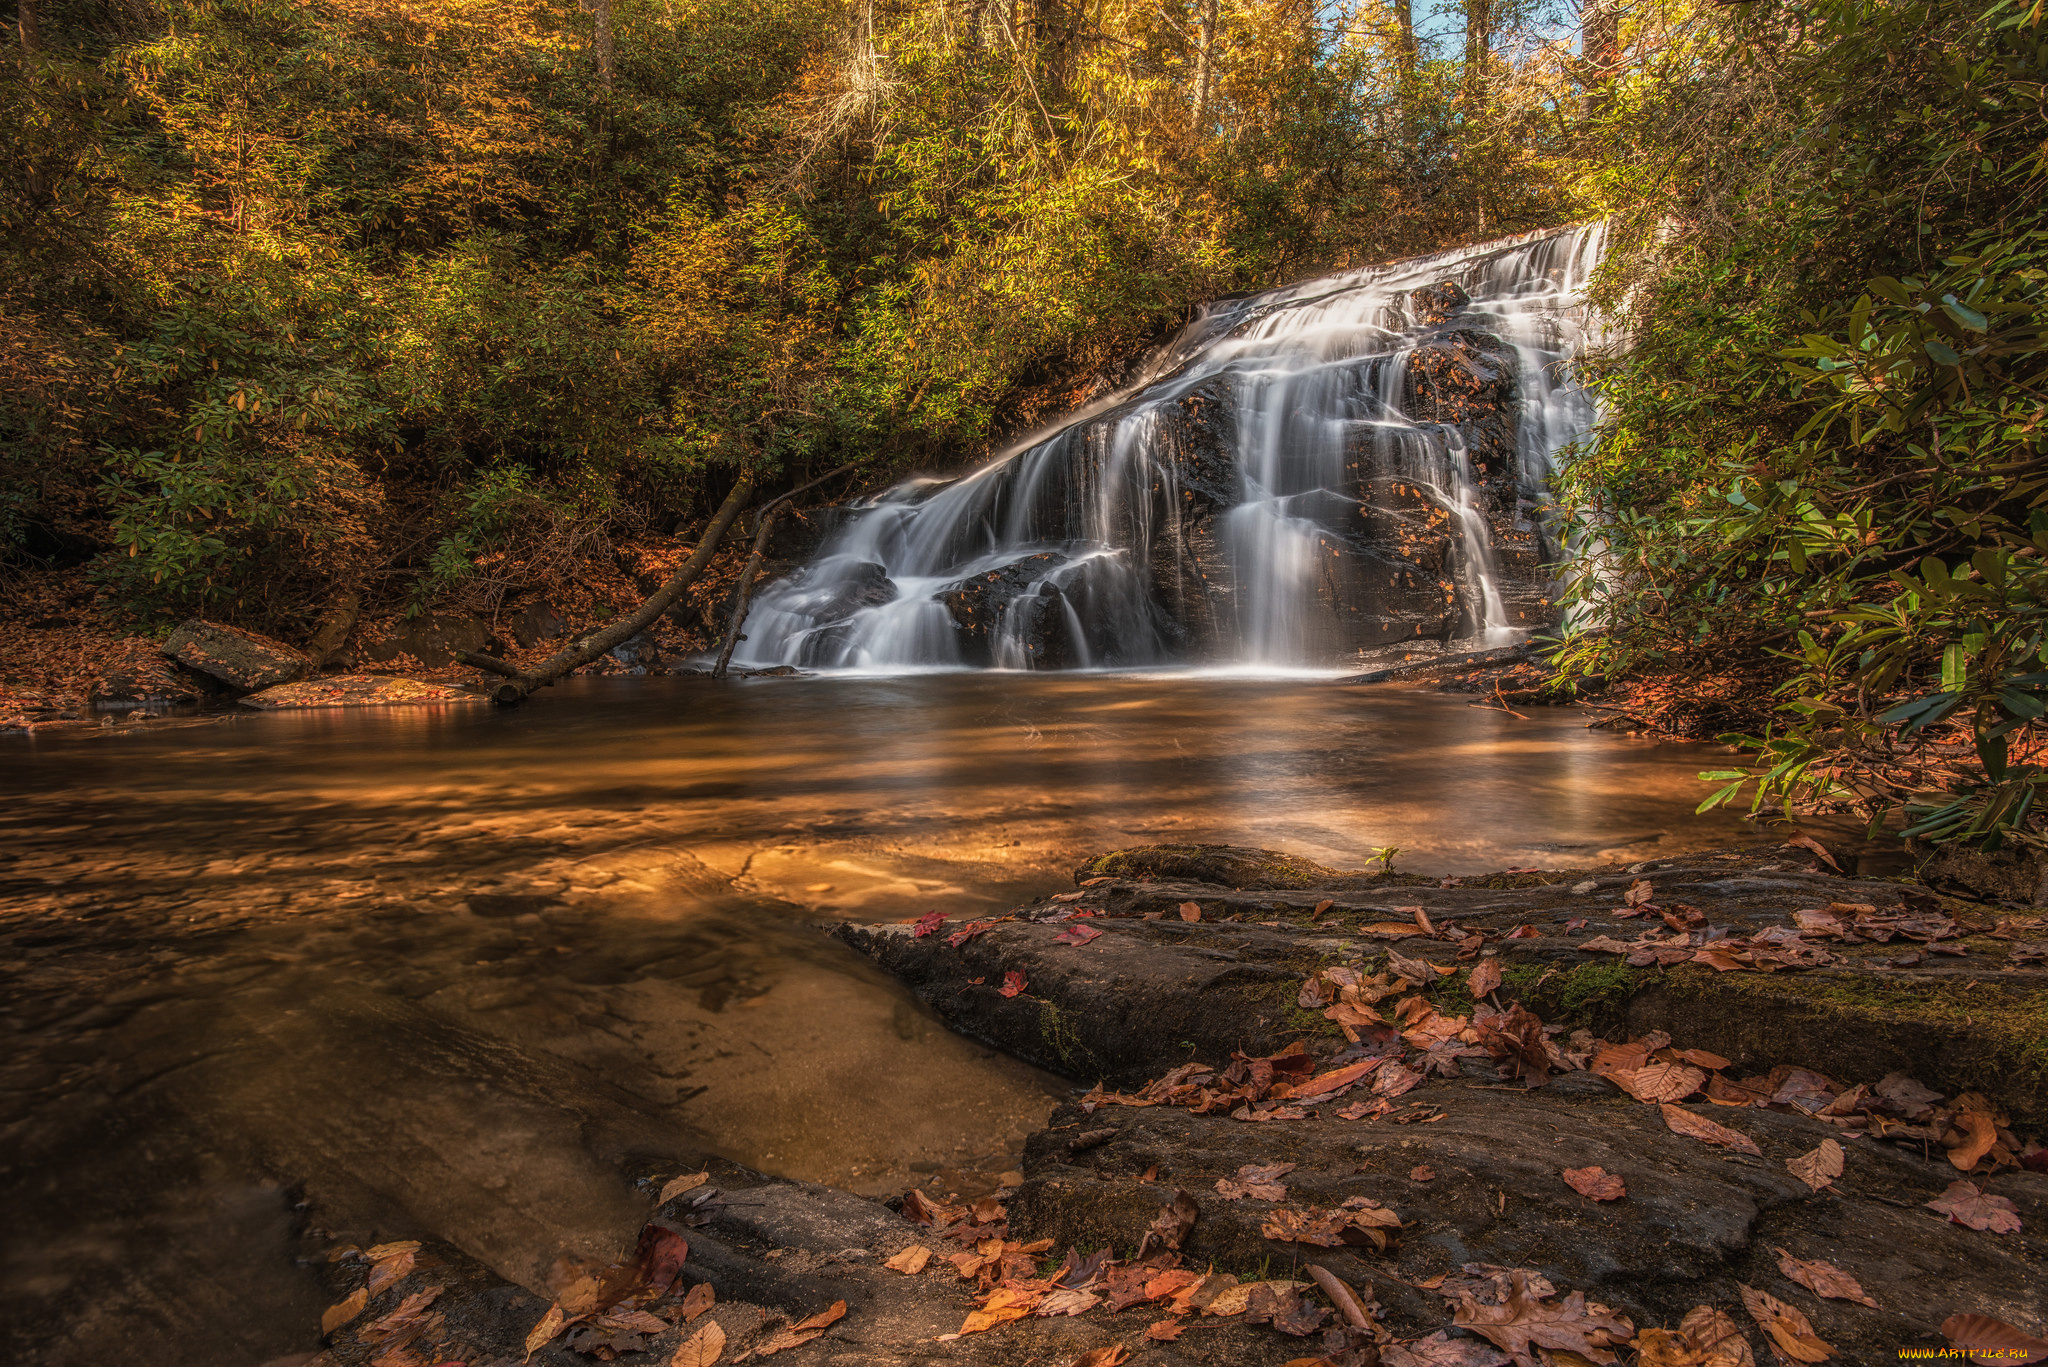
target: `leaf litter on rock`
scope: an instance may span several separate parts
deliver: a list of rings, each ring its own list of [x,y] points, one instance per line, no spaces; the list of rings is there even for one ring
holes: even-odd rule
[[[1758,1325],[1764,1330],[1780,1353],[1794,1361],[1811,1364],[1825,1361],[1834,1356],[1834,1348],[1819,1337],[1803,1313],[1775,1297],[1739,1282],[1738,1290],[1744,1305]]]
[[[1926,1207],[1943,1215],[1952,1222],[1974,1229],[2002,1234],[2019,1233],[2023,1226],[2014,1203],[2003,1197],[1985,1193],[1968,1180],[1959,1180],[1950,1184],[1941,1196],[1925,1203]]]
[[[1853,1301],[1870,1308],[1877,1308],[1877,1302],[1866,1294],[1854,1277],[1834,1264],[1824,1260],[1804,1260],[1796,1258],[1783,1248],[1772,1246],[1778,1257],[1780,1270],[1789,1279],[1824,1298]]]
[[[1845,1171],[1845,1157],[1843,1148],[1836,1140],[1830,1138],[1822,1140],[1816,1148],[1787,1160],[1786,1165],[1790,1172],[1814,1192],[1825,1191]]]
[[[1605,1171],[1600,1165],[1564,1170],[1561,1176],[1567,1185],[1587,1198],[1597,1202],[1622,1199],[1627,1195],[1623,1179]]]

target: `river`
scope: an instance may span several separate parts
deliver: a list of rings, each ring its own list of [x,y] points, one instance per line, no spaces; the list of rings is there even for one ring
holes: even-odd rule
[[[878,1194],[925,1182],[942,1194],[994,1188],[1066,1084],[947,1033],[923,1007],[821,931],[832,922],[995,910],[1067,883],[1083,854],[1134,844],[1204,840],[1275,847],[1350,868],[1395,845],[1397,868],[1441,874],[1651,858],[1743,838],[1730,816],[1693,817],[1708,752],[1591,732],[1577,710],[1530,708],[1526,719],[1424,691],[1194,676],[961,674],[860,678],[575,680],[517,711],[435,708],[250,715],[0,742],[7,803],[0,820],[0,1043],[0,1361],[38,1367],[134,1360],[169,1367],[297,1362],[317,1348],[323,1250],[338,1242],[440,1236],[530,1286],[561,1252],[612,1254],[646,1211],[630,1180],[707,1149],[771,1171]]]

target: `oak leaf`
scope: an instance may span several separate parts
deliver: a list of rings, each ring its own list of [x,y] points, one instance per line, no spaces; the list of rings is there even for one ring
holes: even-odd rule
[[[1440,1330],[1424,1339],[1387,1345],[1381,1348],[1381,1367],[1511,1367],[1512,1360],[1487,1343],[1467,1338],[1451,1338],[1446,1331]],[[1301,1359],[1296,1361],[1318,1367],[1328,1359]]]
[[[1488,958],[1480,961],[1467,977],[1467,990],[1476,1001],[1484,998],[1500,987],[1502,980],[1501,962],[1496,958]]]
[[[1998,1144],[1996,1122],[1983,1110],[1967,1104],[1969,1098],[1965,1098],[1963,1107],[1955,1117],[1953,1122],[1963,1135],[1963,1142],[1948,1151],[1948,1159],[1959,1171],[1968,1172]]]
[[[1185,1326],[1182,1320],[1173,1317],[1150,1324],[1144,1333],[1149,1340],[1161,1342],[1171,1342],[1179,1337]]]
[[[1579,1354],[1598,1364],[1609,1364],[1617,1360],[1610,1347],[1624,1344],[1635,1335],[1632,1323],[1604,1307],[1586,1302],[1583,1292],[1574,1291],[1561,1302],[1553,1304],[1533,1293],[1527,1271],[1517,1269],[1509,1274],[1509,1289],[1501,1305],[1483,1305],[1469,1293],[1461,1293],[1454,1323],[1484,1337],[1517,1358],[1533,1358],[1532,1347]]]

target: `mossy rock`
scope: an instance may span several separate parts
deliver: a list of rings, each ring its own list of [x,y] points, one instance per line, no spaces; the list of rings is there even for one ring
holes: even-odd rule
[[[1426,881],[1399,874],[1338,870],[1299,856],[1272,850],[1216,844],[1148,845],[1116,851],[1089,860],[1076,870],[1076,883],[1099,877],[1196,882],[1243,890],[1355,889]]]

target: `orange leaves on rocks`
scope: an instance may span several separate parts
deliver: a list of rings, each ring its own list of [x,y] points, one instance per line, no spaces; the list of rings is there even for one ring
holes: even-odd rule
[[[1787,1160],[1786,1166],[1791,1173],[1812,1190],[1818,1192],[1824,1190],[1844,1173],[1845,1157],[1841,1144],[1831,1138],[1822,1140],[1815,1149]]]
[[[1736,1322],[1723,1311],[1704,1305],[1689,1311],[1676,1331],[1650,1327],[1640,1331],[1633,1343],[1638,1353],[1638,1367],[1756,1367],[1754,1354]]]
[[[1941,1196],[1924,1204],[1929,1208],[1943,1215],[1950,1221],[1973,1229],[2002,1234],[2019,1233],[2022,1227],[2016,1206],[2008,1199],[1981,1191],[1975,1184],[1964,1179],[1950,1184]]]
[[[1834,1355],[1834,1349],[1819,1337],[1802,1312],[1770,1295],[1743,1284],[1737,1286],[1745,1307],[1784,1357],[1797,1362],[1812,1364],[1826,1361]]]
[[[921,1273],[932,1257],[932,1250],[924,1245],[913,1244],[884,1262],[882,1266],[907,1275],[915,1275]]]
[[[1397,1213],[1363,1197],[1351,1197],[1339,1209],[1329,1210],[1313,1207],[1298,1210],[1283,1208],[1268,1213],[1261,1227],[1261,1234],[1269,1239],[1328,1247],[1369,1243],[1380,1249],[1387,1247],[1386,1229],[1398,1229],[1402,1223]]]
[[[1849,1300],[1874,1309],[1878,1303],[1866,1294],[1853,1276],[1832,1263],[1822,1260],[1800,1260],[1781,1247],[1774,1247],[1781,1272],[1789,1279],[1824,1298]]]
[[[1599,1165],[1582,1168],[1563,1170],[1562,1179],[1577,1192],[1594,1201],[1608,1201],[1621,1199],[1626,1196],[1625,1184],[1621,1178],[1607,1172]]]
[[[1268,1165],[1245,1165],[1240,1168],[1235,1179],[1218,1178],[1215,1189],[1227,1200],[1253,1199],[1276,1202],[1286,1200],[1286,1190],[1279,1180],[1296,1168],[1291,1162]]]
[[[1536,1348],[1578,1354],[1599,1365],[1618,1361],[1614,1348],[1625,1344],[1635,1335],[1632,1323],[1602,1305],[1587,1302],[1583,1293],[1575,1291],[1561,1301],[1553,1301],[1548,1294],[1540,1294],[1530,1272],[1519,1268],[1508,1273],[1508,1291],[1499,1305],[1484,1304],[1469,1291],[1460,1293],[1454,1324],[1484,1337],[1517,1359],[1534,1360]]]
[[[1499,958],[1487,958],[1480,961],[1468,976],[1466,985],[1469,993],[1476,1001],[1487,997],[1502,984],[1502,971]]]
[[[1753,1156],[1761,1156],[1761,1151],[1754,1141],[1741,1133],[1672,1104],[1666,1103],[1660,1107],[1668,1128],[1672,1131],[1714,1146],[1726,1148]]]

